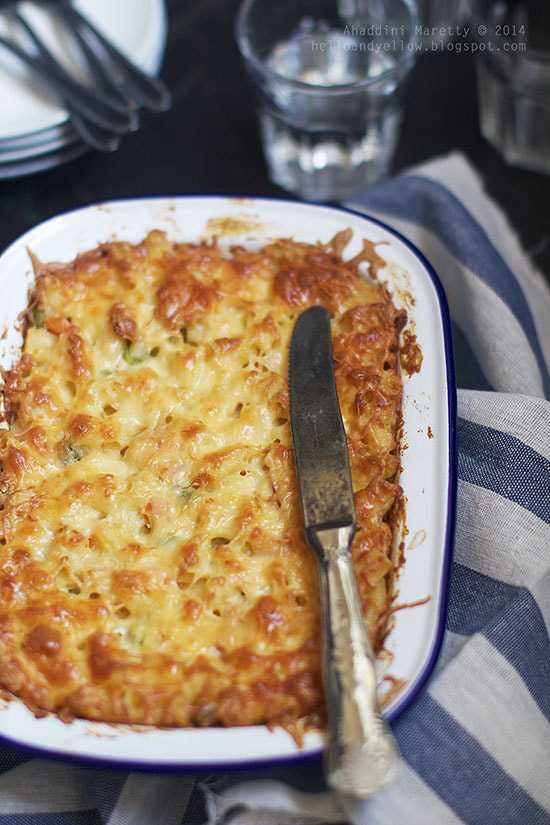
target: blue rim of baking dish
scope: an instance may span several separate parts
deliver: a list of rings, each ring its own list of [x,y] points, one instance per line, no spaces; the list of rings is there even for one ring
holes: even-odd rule
[[[420,694],[436,665],[444,637],[453,553],[456,516],[457,478],[457,395],[450,315],[447,299],[441,282],[434,268],[421,251],[403,235],[383,221],[355,209],[338,205],[317,204],[281,198],[249,195],[190,194],[180,195],[147,196],[96,202],[60,213],[36,225],[10,243],[0,254],[2,256],[39,228],[79,212],[83,213],[95,207],[159,201],[173,199],[181,202],[197,200],[237,200],[253,204],[267,203],[294,206],[302,206],[351,215],[378,226],[400,241],[419,261],[433,285],[438,302],[443,335],[443,348],[446,376],[448,440],[447,448],[449,473],[448,477],[446,518],[439,593],[440,593],[437,627],[431,639],[430,653],[422,669],[400,700],[385,715],[386,720],[392,725]],[[51,750],[46,747],[15,741],[0,731],[0,744],[35,757],[45,757],[63,762],[137,772],[210,774],[214,772],[231,772],[260,771],[265,768],[309,764],[319,761],[323,755],[323,749],[290,755],[255,758],[251,761],[228,762],[224,760],[181,764],[157,761],[134,763],[123,758],[61,753]]]

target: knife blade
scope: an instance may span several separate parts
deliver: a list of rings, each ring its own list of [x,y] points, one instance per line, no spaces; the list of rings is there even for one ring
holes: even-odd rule
[[[322,306],[314,306],[302,313],[297,320],[291,341],[289,361],[289,386],[291,401],[291,422],[299,488],[306,532],[311,541],[317,531],[328,526],[348,527],[355,532],[356,521],[345,432],[339,405],[332,361],[332,351],[329,313]]]
[[[355,509],[345,431],[339,405],[333,365],[330,316],[325,307],[313,306],[301,313],[296,322],[290,343],[289,368],[290,416],[296,468],[306,538],[317,554],[321,606],[323,680],[328,714],[328,738],[324,762],[327,784],[339,793],[362,799],[368,798],[394,779],[399,761],[398,749],[390,730],[382,718],[377,700],[374,655],[363,616],[354,573],[350,549],[356,527]]]

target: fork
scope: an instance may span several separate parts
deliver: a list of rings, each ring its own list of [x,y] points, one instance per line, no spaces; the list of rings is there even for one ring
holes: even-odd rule
[[[95,101],[79,98],[77,89],[51,70],[44,61],[30,55],[23,49],[15,43],[0,36],[0,46],[4,47],[21,59],[30,69],[44,87],[62,102],[69,115],[71,123],[79,136],[91,147],[104,151],[112,151],[117,148],[120,142],[117,135],[113,134],[113,126],[108,116],[99,109],[95,109]]]
[[[49,7],[57,13],[72,36],[84,57],[91,73],[99,87],[119,95],[123,99],[131,102],[138,107],[143,107],[155,112],[167,111],[171,106],[172,100],[170,91],[160,78],[149,76],[131,61],[107,38],[98,30],[92,22],[73,6],[71,0],[34,0],[41,5]],[[98,49],[104,60],[97,56]]]
[[[0,45],[9,50],[27,65],[42,85],[62,102],[68,113],[74,129],[84,142],[91,147],[103,151],[114,151],[120,144],[120,135],[137,127],[138,122],[135,110],[114,99],[100,90],[94,90],[74,80],[54,57],[28,22],[18,11],[14,2],[2,0],[0,10],[21,29],[23,29],[34,46],[34,53],[31,53],[17,42],[0,36]]]

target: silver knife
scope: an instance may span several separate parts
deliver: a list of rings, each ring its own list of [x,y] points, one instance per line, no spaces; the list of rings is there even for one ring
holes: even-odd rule
[[[373,650],[364,621],[349,549],[357,528],[345,431],[338,401],[333,365],[330,318],[326,308],[315,306],[303,311],[295,324],[290,346],[289,369],[290,415],[295,459],[306,537],[317,554],[322,614],[323,679],[328,713],[328,741],[325,753],[325,774],[328,786],[342,794],[361,799],[367,798],[394,779],[399,759],[397,746],[389,728],[382,718],[377,701]]]

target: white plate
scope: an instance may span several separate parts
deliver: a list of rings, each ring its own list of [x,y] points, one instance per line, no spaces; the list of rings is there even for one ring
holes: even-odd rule
[[[0,163],[0,179],[7,179],[36,174],[69,162],[81,156],[88,151],[88,147],[76,138],[72,142],[68,142],[58,150],[35,154],[35,155],[8,163]]]
[[[163,0],[77,0],[75,5],[123,52],[147,72],[157,71],[164,46],[166,34],[166,12]],[[66,122],[67,114],[63,107],[45,92],[41,91],[22,62],[0,46],[0,140],[13,139],[56,127]],[[79,75],[78,63],[54,18],[44,7],[23,2],[21,9],[50,48],[71,71]],[[11,36],[14,31],[0,14],[0,33]]]
[[[70,134],[74,134],[74,131],[68,120],[64,123],[50,128],[40,130],[36,132],[30,132],[24,135],[19,135],[12,137],[0,138],[0,151],[10,151],[15,149],[39,146],[43,144],[66,138]]]
[[[14,164],[44,155],[48,153],[57,152],[67,146],[81,140],[72,128],[64,134],[51,139],[30,145],[17,145],[10,149],[0,145],[0,176],[2,176],[2,167],[7,164]]]
[[[402,684],[384,711],[390,722],[412,701],[434,667],[442,638],[452,543],[456,486],[455,430],[456,408],[449,316],[440,283],[426,261],[409,243],[380,223],[348,211],[293,202],[209,197],[183,197],[111,202],[81,209],[50,219],[22,236],[0,256],[0,363],[7,368],[18,353],[21,341],[13,322],[26,305],[32,274],[27,249],[45,261],[70,261],[78,253],[115,238],[138,242],[153,228],[166,230],[170,238],[184,241],[219,232],[223,218],[232,217],[229,241],[248,244],[282,236],[308,242],[327,241],[337,232],[350,227],[355,234],[347,252],[350,256],[361,250],[361,238],[383,243],[376,250],[389,263],[381,275],[388,281],[397,306],[406,308],[423,354],[422,372],[404,378],[404,423],[401,483],[406,497],[406,562],[398,583],[398,604],[430,600],[418,606],[397,611],[387,646],[393,657],[389,671]],[[58,757],[153,769],[199,770],[297,760],[321,754],[325,741],[321,734],[307,733],[303,748],[298,748],[290,735],[280,728],[271,733],[264,726],[218,729],[136,730],[78,720],[66,725],[53,716],[37,720],[20,701],[0,702],[0,737],[7,742]]]

